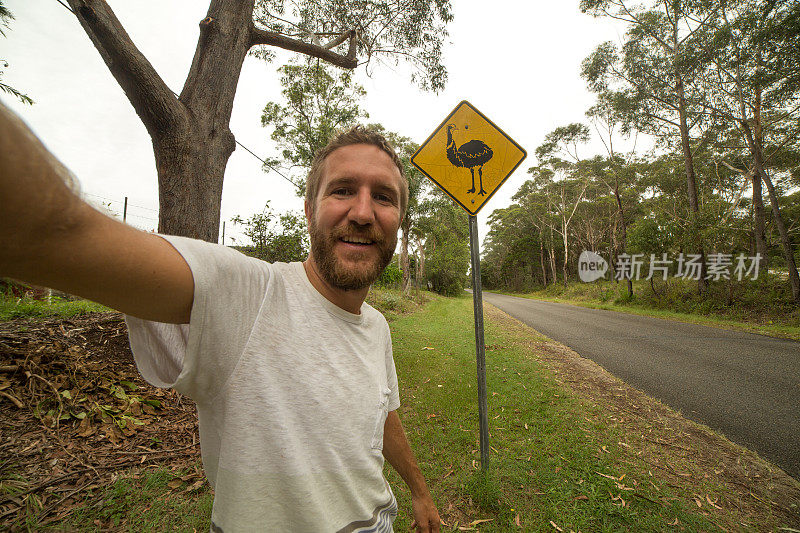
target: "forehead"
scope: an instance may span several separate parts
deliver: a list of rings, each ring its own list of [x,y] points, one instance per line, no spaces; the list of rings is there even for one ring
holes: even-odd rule
[[[324,189],[329,183],[343,179],[360,181],[377,186],[388,187],[399,191],[402,178],[399,170],[390,156],[383,150],[377,146],[365,144],[355,144],[338,148],[332,152],[325,158],[324,169],[319,189]]]

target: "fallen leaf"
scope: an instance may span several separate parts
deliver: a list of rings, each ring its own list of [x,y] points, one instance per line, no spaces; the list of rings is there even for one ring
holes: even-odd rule
[[[515,519],[515,523],[517,527],[521,528],[523,526],[521,526],[519,514],[516,514]]]
[[[551,520],[549,523],[550,523],[550,525],[558,531],[563,533],[563,529],[557,525],[554,521]]]
[[[706,495],[706,501],[711,505],[717,509],[721,509],[723,508],[719,506],[715,503],[719,500],[712,500],[709,495]]]
[[[471,526],[475,526],[481,523],[490,522],[494,520],[495,519],[480,519],[472,521],[467,525]]]
[[[573,498],[571,499],[576,500],[588,500],[588,497],[585,495],[580,495]]]

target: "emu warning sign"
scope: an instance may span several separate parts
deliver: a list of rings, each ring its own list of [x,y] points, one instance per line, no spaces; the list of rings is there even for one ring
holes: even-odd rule
[[[462,101],[445,119],[412,156],[411,162],[471,215],[475,215],[526,157],[526,152],[497,126],[467,101]]]

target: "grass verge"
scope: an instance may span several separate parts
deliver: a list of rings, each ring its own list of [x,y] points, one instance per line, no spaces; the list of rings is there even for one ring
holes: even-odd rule
[[[493,308],[487,306],[486,331],[491,457],[488,473],[480,471],[471,299],[435,297],[423,308],[400,315],[390,323],[403,403],[399,412],[446,526],[442,531],[585,531],[790,531],[800,529],[800,485],[761,461],[751,452],[741,449],[595,369],[583,368],[577,377],[563,363],[572,357],[576,364],[592,365]],[[197,477],[163,468],[122,475],[109,487],[97,487],[57,521],[49,524],[50,530],[91,531],[101,527],[126,531],[205,531],[209,526],[212,495],[207,483],[197,485]],[[401,507],[395,531],[410,530],[410,495],[397,474],[387,465],[386,472]],[[377,305],[385,297],[376,293]]]
[[[170,469],[162,466],[156,469],[129,473],[120,477],[110,485],[93,489],[82,493],[82,500],[77,502],[64,519],[36,525],[36,530],[47,531],[93,532],[98,531],[132,531],[139,532],[162,531],[200,532],[209,530],[213,495],[207,481],[191,483],[184,482],[181,478],[194,477],[187,471]]]
[[[695,282],[680,280],[671,280],[655,291],[648,281],[636,280],[634,284],[634,297],[628,297],[626,284],[604,281],[589,283],[572,282],[565,288],[563,284],[553,284],[546,288],[523,293],[496,291],[508,295],[576,305],[591,308],[609,310],[731,329],[736,329],[776,337],[800,340],[800,308],[789,304],[779,305],[785,298],[778,298],[773,292],[774,286],[783,287],[777,280],[763,280],[760,285],[752,282],[748,285],[741,282],[733,293],[736,297],[730,304],[724,301],[727,296],[724,287],[712,286],[714,293],[705,298],[697,295]]]
[[[5,321],[17,318],[24,318],[28,317],[37,318],[57,317],[66,318],[98,312],[108,312],[113,310],[102,305],[88,300],[71,300],[53,296],[50,301],[25,298],[18,298],[2,294],[0,298],[0,321]]]
[[[788,526],[786,515],[754,499],[744,506],[739,495],[719,477],[728,466],[718,463],[719,472],[693,473],[694,449],[702,444],[672,439],[675,430],[650,420],[631,424],[629,415],[582,397],[559,381],[535,352],[538,344],[549,342],[504,314],[492,315],[486,323],[487,365],[491,453],[488,474],[480,471],[471,301],[466,299],[435,299],[423,311],[399,319],[391,324],[403,403],[400,414],[449,532],[473,528],[482,531],[662,531],[667,530],[710,531],[742,530],[769,531]],[[410,526],[410,497],[401,480],[390,470],[390,479],[402,510],[394,528],[402,532]],[[800,485],[790,480],[792,494],[800,494]],[[670,445],[650,446],[646,443],[662,442]],[[787,507],[788,516],[798,511]],[[702,446],[714,449],[707,441]]]

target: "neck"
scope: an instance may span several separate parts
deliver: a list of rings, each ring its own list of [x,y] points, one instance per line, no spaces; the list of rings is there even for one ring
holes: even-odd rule
[[[360,308],[364,301],[369,290],[369,286],[362,289],[348,291],[337,288],[326,282],[319,272],[313,257],[310,253],[308,259],[303,264],[307,276],[313,287],[325,298],[342,309],[353,314],[360,314]]]

